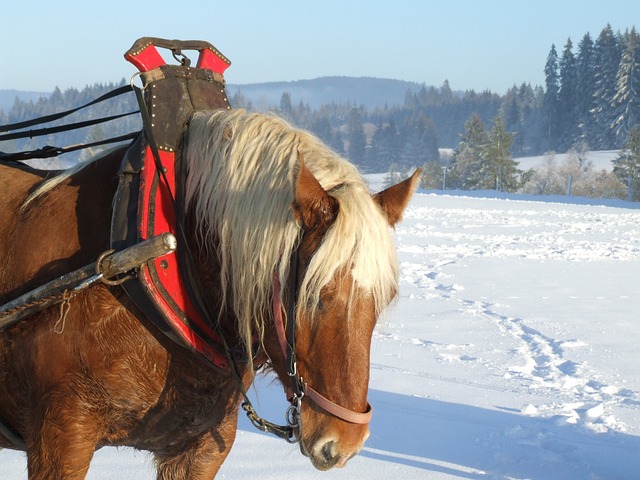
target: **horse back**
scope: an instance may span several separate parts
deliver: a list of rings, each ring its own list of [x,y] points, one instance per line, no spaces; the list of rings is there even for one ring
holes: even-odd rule
[[[93,162],[61,184],[37,197],[23,208],[24,202],[33,191],[46,180],[47,172],[0,163],[0,183],[3,193],[0,199],[0,266],[0,305],[59,276],[93,262],[100,253],[108,248],[113,195],[117,187],[117,173],[124,151],[118,150]]]

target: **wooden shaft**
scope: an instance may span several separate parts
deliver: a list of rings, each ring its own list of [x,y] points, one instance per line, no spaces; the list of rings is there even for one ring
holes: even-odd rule
[[[32,315],[50,306],[64,301],[64,293],[72,290],[77,291],[84,289],[103,278],[111,278],[135,269],[153,259],[175,251],[177,244],[176,237],[169,233],[162,234],[106,256],[100,261],[100,276],[96,271],[96,262],[59,277],[5,304],[0,307],[0,332],[19,321]]]

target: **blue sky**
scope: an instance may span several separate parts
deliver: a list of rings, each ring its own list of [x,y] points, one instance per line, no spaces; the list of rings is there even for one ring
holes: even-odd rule
[[[501,94],[514,85],[527,81],[535,85],[544,83],[543,66],[552,43],[561,51],[569,36],[574,43],[574,51],[583,35],[587,32],[595,39],[608,22],[615,31],[630,28],[640,19],[639,0],[442,0],[379,0],[258,1],[116,0],[95,2],[90,0],[16,0],[5,2],[0,19],[0,39],[3,49],[3,64],[0,68],[0,89],[51,91],[56,85],[62,89],[128,79],[136,70],[123,59],[123,54],[139,36],[207,40],[233,61],[226,75],[228,82],[236,84],[307,79],[330,75],[392,78],[440,86],[446,78],[454,90],[488,89]]]

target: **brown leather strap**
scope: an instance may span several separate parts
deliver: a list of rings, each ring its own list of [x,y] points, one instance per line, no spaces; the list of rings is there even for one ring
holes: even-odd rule
[[[329,413],[347,422],[357,424],[368,424],[371,420],[373,409],[370,403],[367,401],[367,410],[363,413],[355,412],[339,405],[333,402],[315,390],[307,384],[303,382],[303,387],[304,395],[319,407]],[[274,321],[277,334],[281,349],[286,359],[288,350],[295,347],[287,343],[283,318],[282,313],[282,304],[280,296],[280,283],[277,274],[274,278],[274,290],[273,301]],[[295,397],[292,390],[289,386],[286,390],[288,400],[291,401]]]

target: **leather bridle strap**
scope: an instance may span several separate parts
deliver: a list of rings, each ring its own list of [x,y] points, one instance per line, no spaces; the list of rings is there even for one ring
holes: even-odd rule
[[[357,424],[366,424],[370,422],[373,410],[371,405],[367,401],[367,409],[364,413],[354,412],[331,401],[308,385],[303,380],[299,375],[295,361],[295,342],[288,341],[282,314],[282,305],[280,291],[280,283],[277,275],[274,275],[274,288],[273,301],[274,321],[278,339],[284,356],[288,364],[288,374],[292,379],[292,387],[286,387],[288,400],[293,403],[305,396],[323,410],[347,422]],[[295,319],[293,307],[289,306],[287,313],[288,332],[295,328]],[[289,274],[294,277],[294,283],[296,275]],[[296,303],[289,301],[289,305]]]

